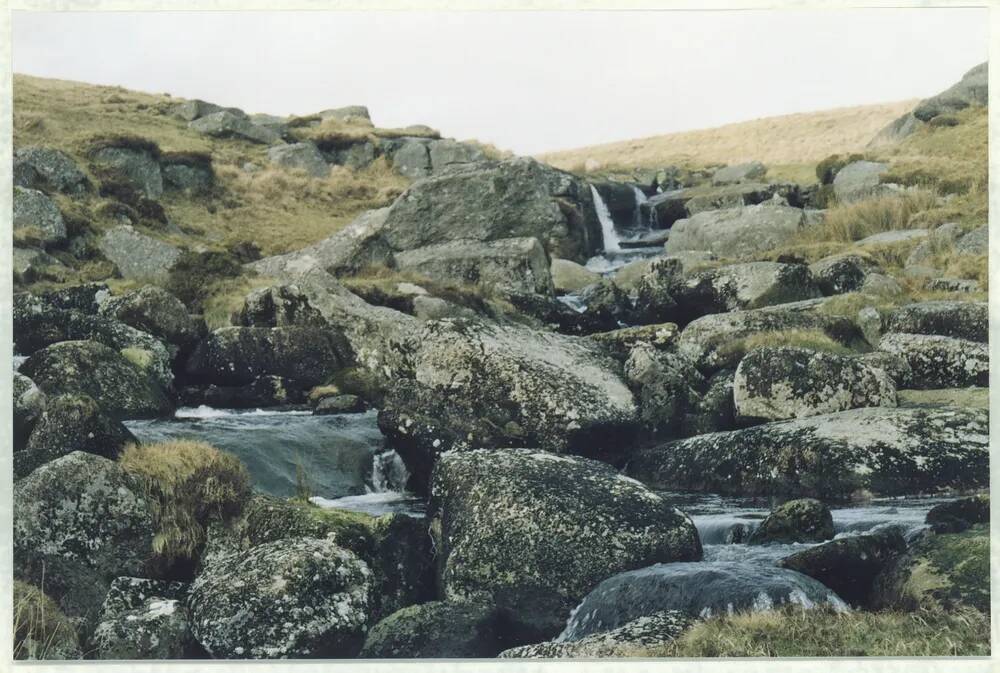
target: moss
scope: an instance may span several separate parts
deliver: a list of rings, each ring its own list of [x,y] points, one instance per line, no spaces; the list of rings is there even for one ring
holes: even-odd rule
[[[256,497],[248,505],[245,512],[243,532],[248,543],[252,546],[295,537],[332,537],[337,544],[357,554],[369,564],[374,561],[374,542],[373,531],[376,518],[367,514],[345,510],[322,508],[302,499],[281,500],[268,497]]]
[[[875,613],[866,612],[836,613],[827,609],[786,609],[715,618],[696,624],[673,642],[642,652],[639,656],[660,657],[757,657],[914,656],[981,656],[990,654],[989,622],[987,618],[972,609],[950,613],[921,611],[916,613],[883,612]]]
[[[839,354],[849,354],[855,351],[833,339],[821,330],[815,329],[800,330],[793,329],[783,331],[765,332],[756,334],[729,342],[719,348],[719,357],[725,360],[739,360],[747,353],[758,348],[786,346],[798,347]]]
[[[154,364],[154,357],[153,353],[147,350],[138,348],[125,348],[120,351],[123,357],[141,370],[146,371]]]
[[[203,309],[205,300],[212,294],[214,285],[221,280],[239,277],[243,272],[243,268],[238,259],[230,253],[216,250],[199,252],[186,251],[180,255],[171,270],[165,285],[166,289],[177,297],[196,313]]]
[[[62,612],[53,600],[37,587],[15,579],[13,583],[13,604],[14,660],[80,658],[78,638],[73,624]]]
[[[151,500],[156,528],[153,544],[154,566],[161,566],[161,571],[174,565],[196,560],[206,540],[206,528],[212,520],[229,521],[239,514],[250,495],[250,480],[246,469],[238,459],[203,442],[179,440],[141,446],[129,445],[118,460],[126,471],[140,478],[147,496]]]
[[[989,611],[990,595],[989,558],[989,530],[987,524],[979,524],[962,533],[939,535],[931,539],[927,556],[933,576],[946,579],[938,580],[943,586],[931,589],[932,593],[940,594],[942,590],[947,591],[943,601],[958,601],[972,606],[984,612]]]

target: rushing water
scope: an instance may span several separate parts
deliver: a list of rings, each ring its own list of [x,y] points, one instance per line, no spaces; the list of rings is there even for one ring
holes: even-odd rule
[[[204,441],[236,455],[247,467],[257,491],[279,497],[296,495],[299,474],[304,475],[309,490],[320,504],[376,513],[419,510],[412,497],[402,492],[407,476],[405,468],[395,453],[384,449],[384,440],[377,426],[377,412],[315,416],[306,411],[240,410],[216,409],[204,407],[179,409],[172,420],[131,420],[126,424],[141,442],[153,442],[186,438]]]
[[[616,252],[620,250],[619,237],[615,229],[615,224],[607,206],[596,187],[590,186],[597,216],[602,228],[603,247],[606,252]]]

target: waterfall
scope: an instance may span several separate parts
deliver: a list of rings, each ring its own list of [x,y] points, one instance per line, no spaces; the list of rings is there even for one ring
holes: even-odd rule
[[[653,211],[650,212],[649,222],[644,223],[642,220],[641,206],[648,201],[648,198],[643,191],[634,185],[633,186],[635,197],[634,222],[636,227],[642,229],[651,228],[653,217]]]
[[[399,454],[393,450],[377,454],[373,458],[372,492],[379,493],[401,492],[405,490],[406,483],[409,478],[409,473]]]
[[[590,186],[597,216],[602,228],[603,243],[605,252],[619,252],[621,249],[618,236],[608,208],[598,191],[592,184]]]

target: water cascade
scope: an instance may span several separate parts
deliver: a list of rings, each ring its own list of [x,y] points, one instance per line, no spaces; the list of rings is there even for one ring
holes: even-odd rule
[[[653,211],[651,211],[649,221],[643,222],[641,209],[643,205],[649,200],[645,193],[633,184],[633,188],[635,195],[634,226],[638,229],[648,229],[652,227],[653,221],[652,215]]]
[[[597,189],[592,184],[590,187],[594,201],[595,209],[597,216],[602,228],[603,244],[605,253],[621,251],[620,239],[615,229],[614,223],[608,208]]]

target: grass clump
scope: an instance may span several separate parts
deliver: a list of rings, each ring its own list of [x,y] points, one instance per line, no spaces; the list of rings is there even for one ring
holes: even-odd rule
[[[146,445],[129,445],[118,459],[123,468],[140,479],[152,506],[156,529],[152,548],[159,560],[169,567],[194,560],[206,541],[206,527],[213,519],[227,522],[240,513],[251,495],[250,480],[245,466],[234,456],[203,442],[184,440],[178,440]]]
[[[697,624],[670,643],[649,649],[640,656],[661,657],[818,657],[851,656],[981,656],[990,654],[990,632],[988,619],[976,610],[962,610],[951,612],[924,611],[911,613],[893,612],[864,612],[838,613],[828,608],[808,610],[787,609],[717,617]]]
[[[157,161],[161,156],[161,147],[155,142],[147,138],[132,134],[110,133],[100,133],[84,139],[81,143],[82,148],[88,156],[92,156],[104,149],[122,149],[148,153]]]
[[[797,347],[838,354],[853,354],[853,350],[833,339],[821,330],[815,329],[792,329],[788,330],[758,333],[726,343],[718,349],[719,356],[725,360],[738,360],[753,350],[766,347]]]
[[[238,259],[231,253],[222,251],[205,251],[201,252],[185,251],[178,258],[171,270],[165,285],[165,289],[175,295],[195,313],[203,310],[205,300],[212,295],[214,285],[221,280],[238,278],[243,272],[243,268]]]
[[[30,584],[14,579],[13,584],[13,618],[14,646],[13,659],[18,660],[33,659],[37,660],[54,659],[82,658],[78,637],[72,622],[66,617],[55,602],[40,589]]]
[[[827,185],[832,184],[837,172],[847,164],[864,159],[864,155],[855,153],[848,155],[834,154],[825,158],[818,163],[815,168],[815,175],[820,184]]]
[[[882,232],[912,228],[911,218],[918,213],[928,210],[937,204],[937,197],[933,192],[918,189],[900,194],[888,195],[847,204],[841,204],[827,210],[823,224],[805,229],[803,233],[803,241],[829,241],[852,242]]]

